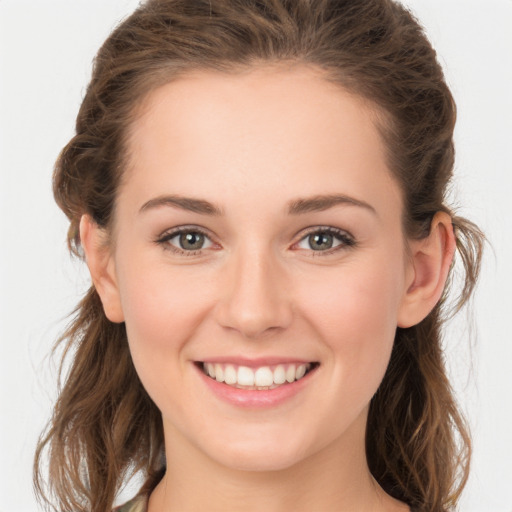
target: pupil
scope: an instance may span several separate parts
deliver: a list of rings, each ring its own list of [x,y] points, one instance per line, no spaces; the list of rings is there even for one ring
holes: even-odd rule
[[[310,235],[309,240],[310,245],[313,250],[317,250],[328,249],[332,247],[333,243],[333,235],[322,233],[318,233],[316,234]]]
[[[204,242],[204,234],[191,232],[190,233],[182,234],[180,236],[180,244],[183,249],[192,250],[196,250],[201,248]]]

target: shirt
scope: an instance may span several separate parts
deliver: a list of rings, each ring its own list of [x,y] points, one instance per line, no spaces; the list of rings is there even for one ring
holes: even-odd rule
[[[148,503],[148,496],[140,495],[121,506],[115,508],[112,512],[146,512]]]

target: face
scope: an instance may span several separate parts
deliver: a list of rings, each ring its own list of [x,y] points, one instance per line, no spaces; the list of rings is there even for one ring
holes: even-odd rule
[[[401,194],[386,165],[385,151],[369,105],[328,82],[312,69],[259,69],[235,75],[197,72],[166,85],[151,94],[129,134],[130,164],[117,200],[111,270],[119,304],[119,320],[125,321],[131,353],[140,379],[162,413],[167,446],[190,457],[205,457],[231,468],[264,470],[286,468],[317,454],[357,446],[364,453],[364,434],[368,405],[385,373],[407,285],[408,268],[401,225]]]

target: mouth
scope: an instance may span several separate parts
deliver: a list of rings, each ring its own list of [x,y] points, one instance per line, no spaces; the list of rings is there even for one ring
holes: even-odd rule
[[[227,363],[197,362],[196,364],[201,371],[209,378],[230,387],[244,390],[263,391],[275,389],[292,384],[300,380],[313,371],[319,366],[319,362],[299,363],[286,363],[268,366],[264,366],[252,367]]]

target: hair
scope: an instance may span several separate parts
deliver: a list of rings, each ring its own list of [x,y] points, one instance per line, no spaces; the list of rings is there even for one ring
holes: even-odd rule
[[[455,215],[445,202],[454,166],[453,132],[456,118],[455,104],[434,51],[416,19],[402,5],[389,0],[147,0],[112,32],[95,57],[92,77],[76,120],[76,134],[62,151],[56,163],[53,186],[56,201],[69,219],[68,244],[73,254],[81,256],[78,225],[82,214],[89,214],[99,226],[108,229],[112,224],[118,190],[128,158],[127,133],[148,93],[192,70],[215,70],[231,74],[266,64],[288,63],[315,67],[323,72],[326,79],[370,102],[384,115],[381,130],[388,153],[389,167],[401,188],[404,200],[403,223],[405,236],[418,239],[428,235],[433,214],[443,210],[451,215],[464,281],[461,292],[456,292],[452,312],[460,309],[472,293],[479,271],[484,236],[473,223]],[[58,511],[109,511],[125,479],[140,471],[145,479],[144,492],[152,490],[164,473],[162,415],[144,390],[131,361],[124,324],[113,324],[106,318],[97,292],[92,286],[76,309],[71,323],[57,344],[64,347],[58,397],[53,416],[39,442],[34,465],[34,483],[41,500]],[[442,300],[422,322],[410,328],[397,328],[392,354],[385,377],[370,405],[366,437],[367,460],[373,476],[387,493],[420,511],[439,512],[453,510],[468,476],[470,449],[469,431],[456,403],[445,370],[441,340],[441,325],[448,315],[448,284]],[[47,490],[41,468],[46,454],[49,458]]]

